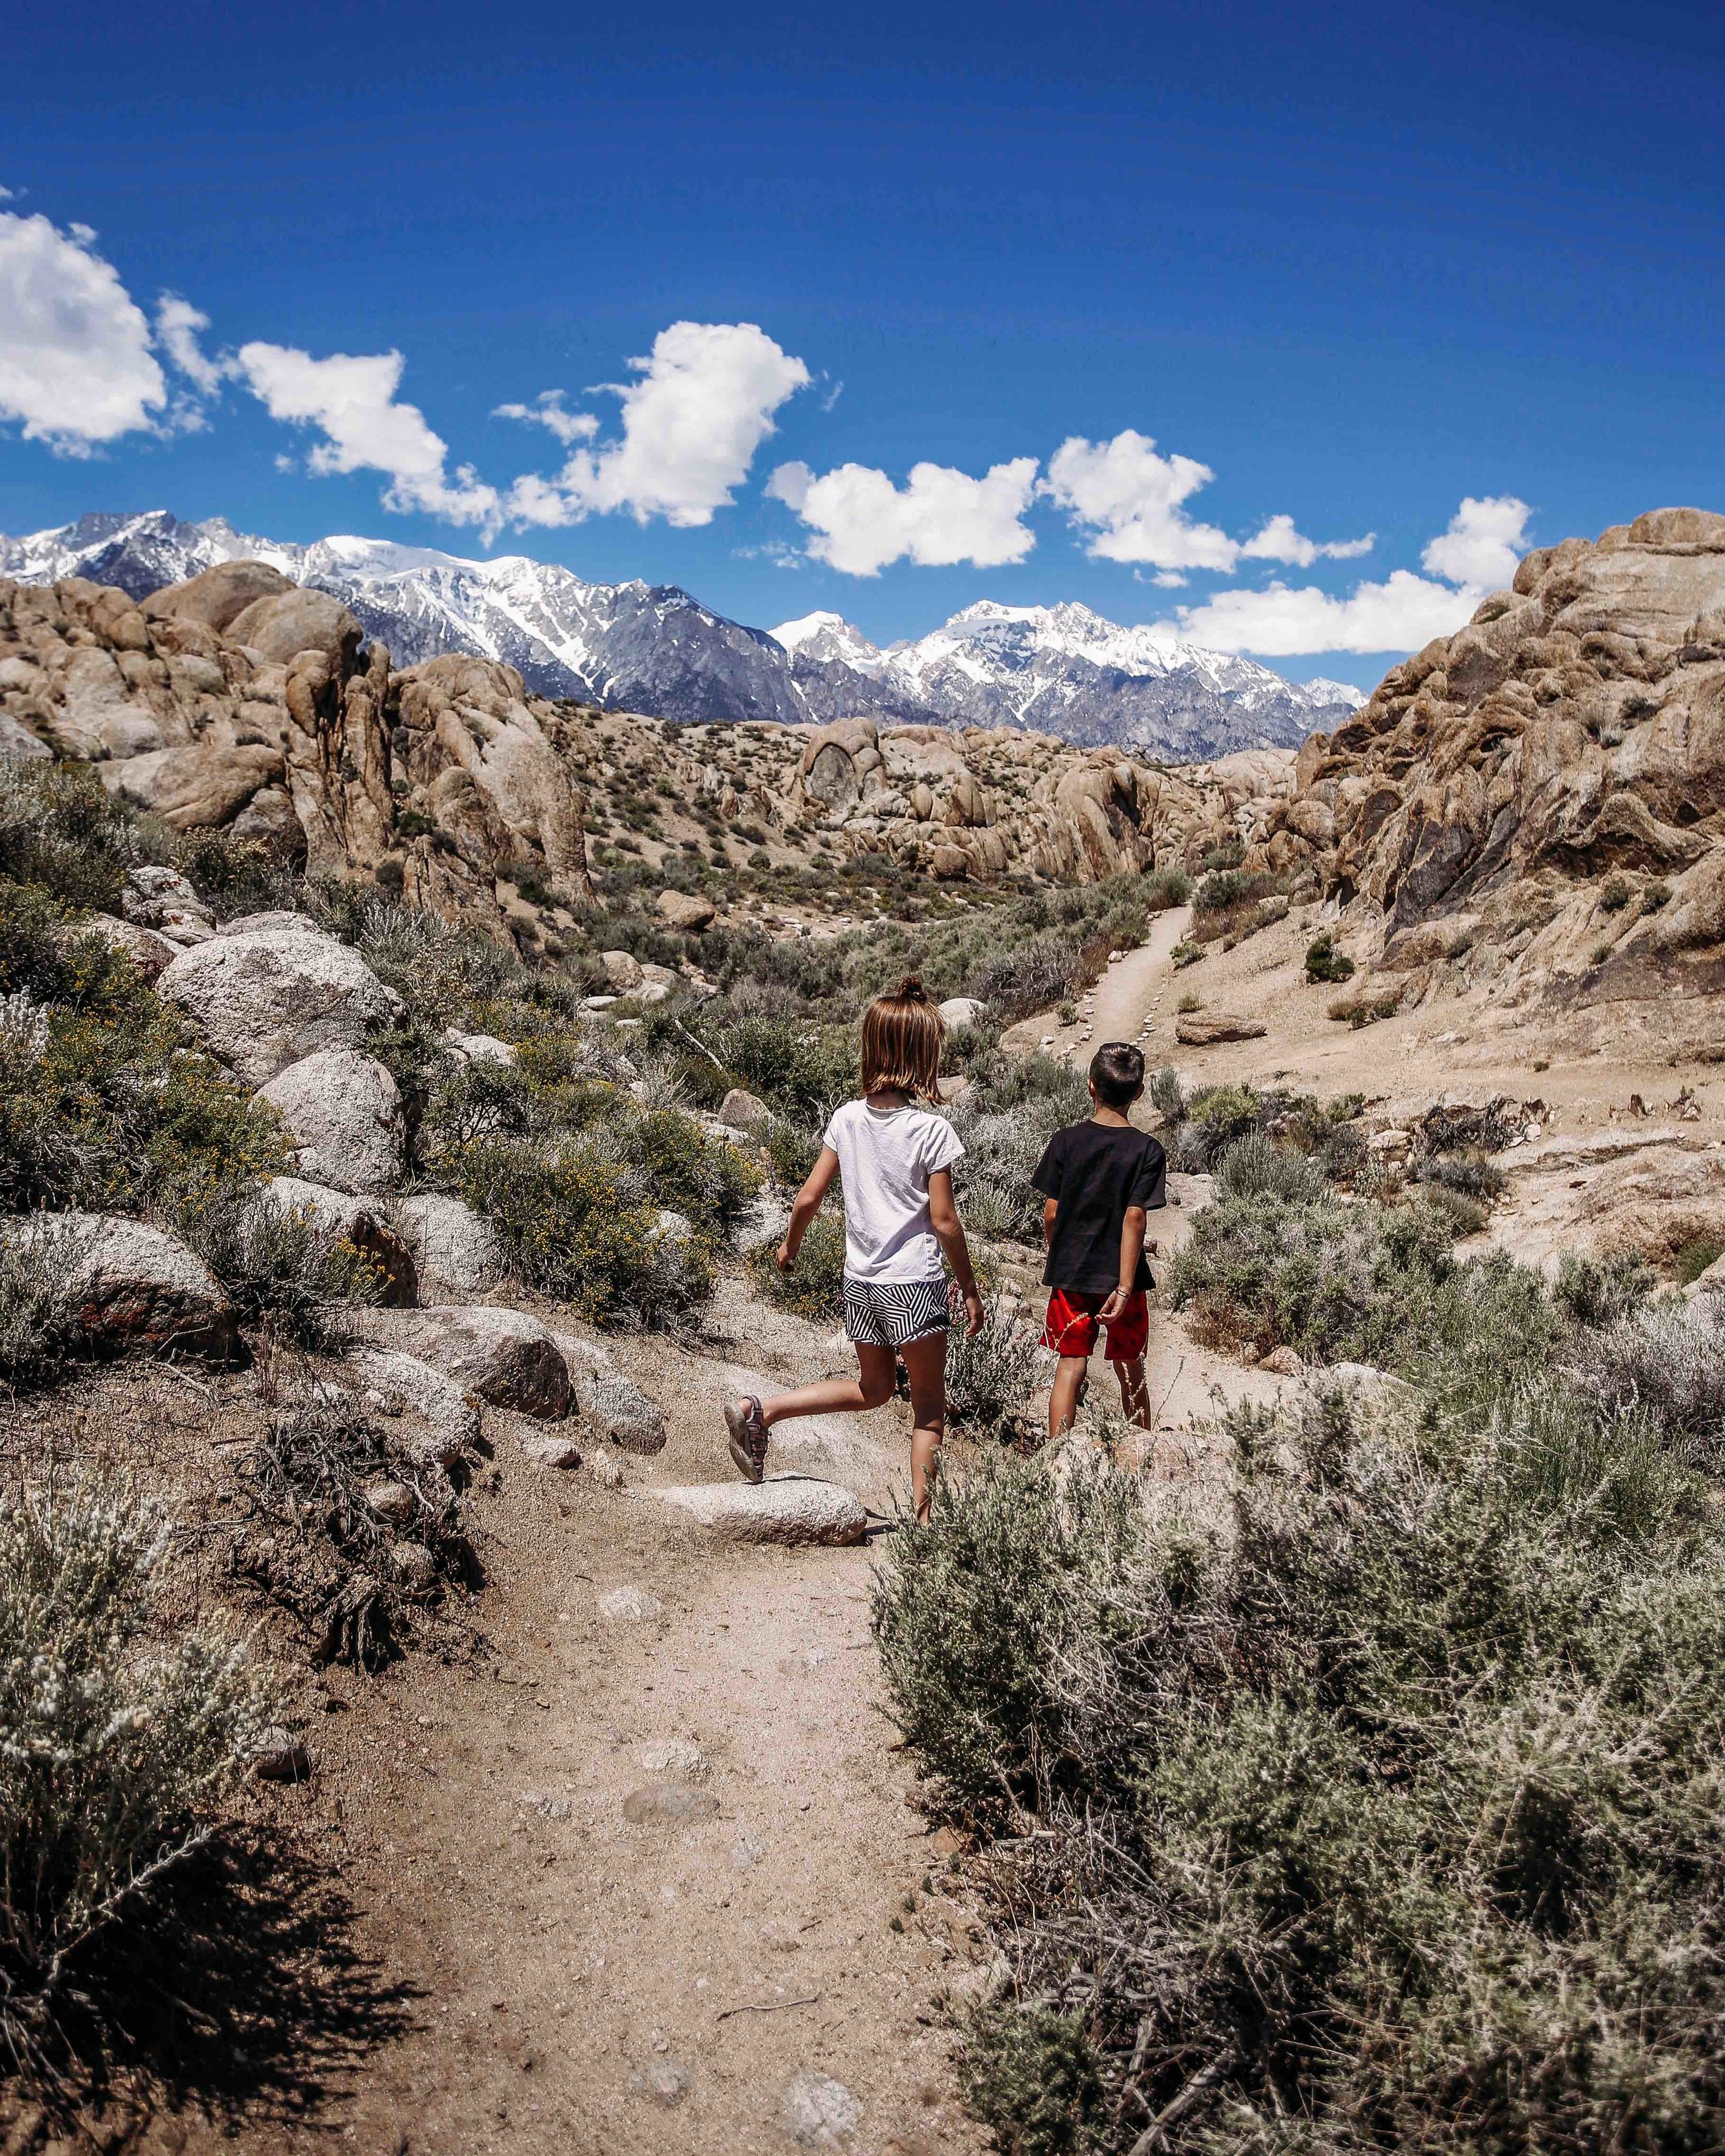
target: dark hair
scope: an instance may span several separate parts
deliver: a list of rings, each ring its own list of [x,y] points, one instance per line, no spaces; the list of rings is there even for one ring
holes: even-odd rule
[[[892,1087],[931,1099],[937,1098],[940,1064],[945,1033],[944,1022],[919,977],[909,976],[901,982],[896,995],[877,997],[868,1007],[862,1019],[860,1082],[863,1094]]]
[[[1143,1091],[1145,1064],[1142,1052],[1135,1046],[1122,1041],[1105,1042],[1093,1056],[1087,1073],[1101,1103],[1111,1108],[1123,1111]]]

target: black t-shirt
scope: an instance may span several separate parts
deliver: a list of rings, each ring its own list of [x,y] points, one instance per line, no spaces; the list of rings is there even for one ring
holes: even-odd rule
[[[1151,1209],[1165,1205],[1165,1154],[1160,1143],[1136,1129],[1087,1120],[1055,1132],[1032,1178],[1033,1187],[1058,1204],[1043,1281],[1050,1286],[1106,1295],[1117,1285],[1124,1214],[1130,1205]],[[1145,1290],[1153,1284],[1149,1268],[1141,1252],[1134,1286]]]

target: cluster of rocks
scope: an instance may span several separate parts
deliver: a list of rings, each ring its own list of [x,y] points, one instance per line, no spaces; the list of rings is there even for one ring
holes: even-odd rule
[[[1299,752],[1291,790],[1246,808],[1235,820],[1251,843],[1245,865],[1287,873],[1307,865],[1409,1007],[1445,986],[1479,986],[1502,1006],[1558,1004],[1575,1013],[1579,1035],[1627,1024],[1678,1049],[1717,1034],[1705,1000],[1725,990],[1725,515],[1664,508],[1602,533],[1530,552],[1507,590],[1483,600],[1469,624],[1390,670],[1365,706],[1331,735],[1315,734]]]

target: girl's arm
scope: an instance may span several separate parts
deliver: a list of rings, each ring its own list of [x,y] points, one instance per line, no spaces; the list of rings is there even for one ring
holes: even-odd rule
[[[781,1271],[788,1270],[795,1260],[800,1245],[839,1171],[839,1157],[831,1147],[824,1146],[814,1167],[794,1201],[785,1236],[774,1257]]]
[[[949,1169],[939,1169],[929,1176],[930,1223],[957,1281],[965,1305],[967,1337],[974,1338],[983,1328],[986,1316],[973,1273],[966,1239],[957,1209]]]

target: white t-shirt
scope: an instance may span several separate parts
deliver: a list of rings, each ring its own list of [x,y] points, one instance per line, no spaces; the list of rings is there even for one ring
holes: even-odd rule
[[[860,1281],[899,1282],[937,1280],[942,1276],[942,1252],[931,1225],[928,1188],[932,1174],[950,1166],[964,1153],[963,1145],[946,1118],[917,1105],[878,1110],[860,1097],[836,1111],[824,1133],[824,1142],[836,1152],[840,1166],[846,1228],[846,1271]]]

